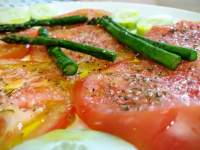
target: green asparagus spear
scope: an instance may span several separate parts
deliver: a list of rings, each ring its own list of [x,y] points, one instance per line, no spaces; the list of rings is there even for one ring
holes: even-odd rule
[[[59,47],[49,47],[48,50],[49,55],[54,56],[57,66],[60,68],[65,75],[73,75],[77,73],[78,67],[77,63],[75,62],[64,54]]]
[[[111,22],[109,18],[108,20],[108,17],[101,17],[103,18],[99,18],[92,20],[92,23],[96,23],[101,25],[102,26],[110,33],[120,42],[126,45],[131,49],[144,55],[163,65],[172,70],[175,70],[180,63],[181,61],[181,57],[177,55],[166,51],[149,43],[145,41],[135,37],[129,34],[127,31],[123,30]]]
[[[97,58],[106,60],[110,61],[114,61],[116,58],[116,53],[112,51],[105,49],[92,46],[84,44],[82,44],[66,40],[54,38],[46,37],[30,37],[13,35],[10,35],[3,37],[1,40],[8,43],[25,44],[43,45],[48,46],[56,46],[66,48],[75,51],[87,54],[93,56]]]
[[[78,23],[82,23],[87,21],[87,17],[83,16],[66,16],[68,17],[53,18],[49,19],[45,19],[41,20],[31,19],[30,21],[20,24],[1,24],[0,27],[0,33],[5,32],[14,32],[30,28],[36,26],[47,26],[64,25],[70,25]]]
[[[38,31],[38,35],[40,36],[47,37],[49,36],[49,33],[47,29],[43,27],[40,27]]]
[[[145,41],[157,47],[164,49],[169,52],[176,54],[180,56],[184,59],[191,61],[192,61],[196,60],[198,56],[196,55],[198,55],[196,50],[191,48],[182,47],[168,44],[166,43],[155,41],[152,40],[138,35],[136,34],[134,34],[128,31],[127,29],[113,21],[111,18],[108,18],[111,22],[120,28],[125,31],[127,31],[127,34],[130,34],[135,37]]]
[[[57,65],[62,71],[65,75],[73,75],[77,73],[78,67],[77,63],[73,60],[64,54],[60,48],[58,47],[47,47],[48,50],[48,54],[54,57]],[[39,29],[39,35],[44,37],[48,37],[48,31],[47,29],[42,27],[42,28]]]

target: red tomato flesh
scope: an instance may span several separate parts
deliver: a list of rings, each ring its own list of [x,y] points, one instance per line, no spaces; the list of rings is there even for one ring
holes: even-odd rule
[[[71,103],[69,94],[69,84],[65,77],[63,77],[61,72],[57,68],[55,64],[48,62],[49,63],[23,62],[20,61],[10,62],[9,61],[4,64],[0,64],[0,73],[1,77],[0,84],[0,139],[0,147],[5,146],[4,150],[5,149],[9,149],[14,145],[26,139],[38,136],[52,130],[60,128],[64,128],[68,126],[74,119],[74,112]]]
[[[27,55],[29,52],[29,47],[24,45],[8,44],[1,42],[0,43],[0,59],[20,59]]]
[[[20,59],[24,58],[28,53],[29,55],[30,48],[29,50],[30,46],[31,45],[25,45],[13,44],[9,44],[2,42],[0,42],[0,59]],[[29,29],[18,33],[19,35],[32,36],[33,36],[33,37],[38,35],[38,31],[35,29]]]
[[[137,146],[141,150],[196,150],[200,149],[200,84],[200,73],[199,62],[182,64],[176,71],[170,71],[158,65],[148,61],[142,60],[138,63],[133,63],[130,61],[125,61],[117,64],[98,74],[94,74],[83,80],[78,81],[74,86],[73,95],[73,99],[76,110],[80,118],[91,128],[111,133],[121,137],[127,140]]]

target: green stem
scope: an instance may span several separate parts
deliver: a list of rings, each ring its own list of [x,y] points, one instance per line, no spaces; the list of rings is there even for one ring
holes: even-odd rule
[[[5,32],[14,32],[30,28],[36,26],[47,26],[64,25],[70,25],[79,23],[83,23],[87,21],[88,19],[87,17],[83,16],[66,16],[68,17],[63,17],[47,19],[40,20],[32,19],[30,21],[20,24],[1,24],[0,27],[0,33]]]
[[[47,37],[30,37],[13,35],[9,35],[4,37],[0,40],[4,41],[8,43],[25,44],[29,44],[40,45],[60,47],[69,49],[75,51],[87,54],[93,56],[97,58],[106,60],[110,61],[114,61],[116,58],[116,53],[112,51],[105,49],[92,46],[84,44],[82,44],[66,40],[53,38]]]
[[[58,47],[47,47],[48,51],[48,54],[54,57],[55,61],[57,65],[62,71],[65,75],[73,75],[77,73],[78,67],[77,63],[73,60],[64,54],[62,50]],[[48,31],[47,29],[42,27],[43,28],[40,28],[38,32],[39,32],[39,35],[44,37],[48,37]]]
[[[166,51],[149,43],[145,41],[135,37],[129,34],[127,31],[123,30],[114,24],[106,17],[101,17],[103,18],[99,18],[95,21],[94,19],[92,22],[93,23],[97,23],[104,27],[108,32],[120,42],[126,45],[131,49],[146,56],[146,57],[150,58],[159,63],[172,70],[175,70],[180,63],[181,61],[181,57],[177,55]]]
[[[53,56],[55,59],[57,65],[62,71],[65,75],[73,75],[77,73],[78,67],[77,63],[63,53],[61,49],[58,47],[49,47],[48,50],[49,55]]]
[[[152,40],[141,36],[136,34],[134,34],[128,31],[127,29],[113,21],[111,18],[108,18],[111,22],[120,28],[125,31],[127,31],[127,34],[131,34],[130,35],[142,40],[143,40],[157,47],[164,49],[169,52],[176,54],[180,56],[184,59],[186,60],[193,61],[197,59],[198,58],[198,54],[196,50],[195,49],[178,46],[172,45],[166,43],[155,41]]]

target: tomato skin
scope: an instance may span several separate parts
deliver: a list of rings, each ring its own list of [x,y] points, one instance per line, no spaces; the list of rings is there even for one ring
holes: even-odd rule
[[[196,150],[200,149],[200,107],[198,106],[190,106],[192,107],[187,107],[179,108],[175,109],[177,113],[174,120],[171,121],[169,125],[165,131],[158,134],[157,137],[155,137],[153,141],[154,149],[167,149],[167,148],[171,150],[175,149],[186,150]]]
[[[2,134],[4,129],[5,129],[5,121],[3,117],[0,117],[0,136]]]
[[[63,129],[70,125],[74,120],[75,119],[74,112],[72,108],[67,108],[67,106],[63,105],[61,106],[59,106],[55,109],[50,109],[50,111],[45,118],[41,125],[40,125],[31,132],[26,139],[33,138],[41,135],[50,131],[52,131],[58,129]],[[62,107],[64,106],[65,108]]]
[[[132,143],[140,150],[200,150],[200,107],[197,101],[188,105],[183,104],[177,101],[179,99],[171,100],[170,105],[164,105],[163,107],[157,106],[153,109],[135,110],[121,110],[120,107],[113,102],[114,97],[101,97],[105,95],[103,88],[108,86],[103,86],[105,81],[107,84],[107,72],[112,74],[111,79],[114,83],[120,81],[119,78],[115,78],[115,71],[118,70],[118,73],[125,75],[127,72],[124,73],[123,70],[137,68],[137,65],[131,68],[127,67],[123,68],[124,66],[128,66],[128,64],[123,62],[115,65],[99,74],[94,74],[84,79],[77,81],[75,84],[72,95],[73,102],[78,115],[90,128],[110,133],[118,136]],[[187,72],[179,70],[176,72],[164,72],[167,74],[166,79],[173,82],[184,81],[187,76]],[[150,71],[145,71],[140,74],[147,75],[151,80],[151,74],[154,78],[156,71],[162,71],[154,68],[155,74]],[[195,71],[191,77],[196,81],[194,85],[195,89],[199,87],[198,78],[197,79]],[[117,84],[118,88],[124,85],[123,81]],[[145,69],[146,63],[142,63],[142,68]],[[94,90],[94,96],[89,92]],[[192,95],[195,97],[198,99],[198,95]],[[177,72],[181,76],[176,76]],[[187,91],[188,96],[191,91]],[[162,77],[158,78],[161,82]],[[169,87],[173,87],[170,83]],[[181,71],[184,75],[182,77]],[[164,83],[165,79],[162,80]],[[190,90],[191,83],[189,87]]]
[[[186,107],[174,108],[170,109],[153,111],[151,112],[147,111],[139,112],[117,112],[111,109],[106,108],[106,106],[102,106],[100,109],[98,105],[93,105],[86,100],[80,95],[84,95],[84,81],[80,81],[74,86],[74,91],[80,91],[79,94],[73,94],[74,104],[76,108],[78,116],[91,128],[93,129],[111,133],[121,137],[132,143],[137,146],[141,150],[172,150],[176,149],[181,150],[196,150],[200,149],[200,106]],[[179,124],[183,123],[184,119],[191,121],[191,125],[187,123],[185,128],[195,130],[187,133],[181,135],[173,136],[173,130],[175,131],[179,129]],[[184,136],[186,137],[184,140]]]
[[[74,117],[72,114],[74,113],[70,110],[65,112],[64,112],[59,116],[57,120],[53,125],[48,131],[51,131],[57,129],[63,129],[67,127],[72,121]]]

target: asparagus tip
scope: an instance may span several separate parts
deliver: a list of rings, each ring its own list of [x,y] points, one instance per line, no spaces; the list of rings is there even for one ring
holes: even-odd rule
[[[193,50],[192,52],[191,50],[191,54],[189,58],[190,61],[194,61],[197,60],[198,56],[198,55],[197,51]]]
[[[78,69],[78,65],[76,64],[70,64],[72,65],[69,64],[67,65],[66,66],[63,70],[63,73],[68,76],[70,76],[76,74]]]

